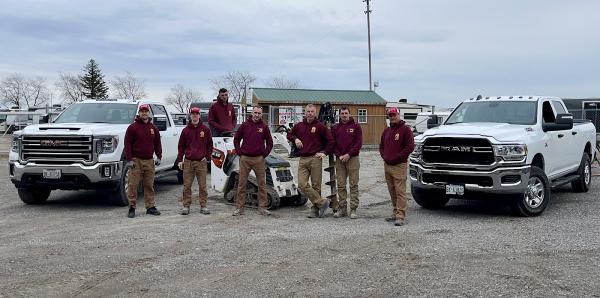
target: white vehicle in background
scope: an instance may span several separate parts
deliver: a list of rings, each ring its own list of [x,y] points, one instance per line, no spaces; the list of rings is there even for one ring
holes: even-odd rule
[[[410,157],[409,168],[412,195],[415,201],[424,208],[441,208],[451,199],[486,199],[500,196],[508,198],[515,213],[522,216],[536,216],[544,211],[550,200],[552,188],[570,183],[575,191],[588,192],[591,182],[591,162],[595,156],[596,130],[593,124],[587,120],[574,120],[560,98],[550,97],[490,97],[467,100],[460,104],[443,124],[438,126],[438,119],[433,115],[428,126],[436,126],[415,137],[415,149]]]
[[[118,205],[127,205],[128,169],[125,165],[124,142],[125,132],[136,116],[140,104],[149,104],[152,120],[160,131],[163,154],[161,164],[156,167],[157,176],[178,173],[178,181],[182,183],[182,175],[175,165],[178,141],[182,128],[177,126],[162,104],[143,101],[99,100],[87,100],[71,105],[59,115],[53,123],[28,126],[24,129],[14,133],[9,159],[9,175],[18,192],[20,199],[27,204],[41,204],[47,200],[52,190],[72,190],[93,189],[107,192],[106,200]]]

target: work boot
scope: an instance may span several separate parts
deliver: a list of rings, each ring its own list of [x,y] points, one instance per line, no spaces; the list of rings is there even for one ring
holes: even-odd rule
[[[345,217],[349,214],[347,214],[347,210],[346,206],[335,211],[333,217],[336,218]]]
[[[318,216],[319,218],[323,217],[326,211],[329,207],[330,200],[328,199],[326,199],[322,206],[319,207]]]
[[[394,225],[397,226],[401,226],[405,225],[405,220],[401,218],[399,218],[395,220]]]
[[[352,209],[350,212],[350,218],[352,219],[356,219],[358,218],[357,213],[355,209]]]
[[[392,222],[393,222],[397,219],[396,218],[395,214],[393,214],[390,216],[385,218],[385,221]]]
[[[244,210],[242,209],[236,208],[232,214],[232,216],[239,216],[244,214]]]
[[[271,214],[271,212],[264,208],[259,208],[258,210],[258,214],[261,215],[266,216],[270,216]]]
[[[190,211],[190,207],[183,207],[181,211],[181,215],[189,215]]]
[[[129,208],[128,215],[127,214],[128,218],[134,218],[135,216],[135,208]]]
[[[161,214],[162,213],[155,208],[157,207],[151,207],[146,210],[146,214],[148,214],[157,216]]]
[[[206,207],[201,207],[200,212],[201,213],[206,215],[210,214],[210,210]]]

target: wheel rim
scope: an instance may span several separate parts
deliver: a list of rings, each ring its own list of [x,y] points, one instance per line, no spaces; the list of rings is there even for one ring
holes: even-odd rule
[[[543,202],[545,197],[545,192],[543,183],[539,177],[530,177],[525,195],[525,203],[531,208],[539,208]]]
[[[590,184],[591,178],[591,169],[590,171],[591,165],[588,163],[586,163],[586,165],[584,169],[584,181],[586,185],[589,184]]]

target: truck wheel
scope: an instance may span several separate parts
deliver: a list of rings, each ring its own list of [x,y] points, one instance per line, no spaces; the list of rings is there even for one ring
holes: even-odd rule
[[[588,155],[584,152],[578,171],[579,178],[571,183],[573,190],[577,192],[588,192],[590,187],[591,181],[591,161]]]
[[[49,196],[52,190],[48,189],[18,189],[18,194],[20,198],[24,203],[33,205],[45,203]]]
[[[180,185],[184,183],[183,172],[182,170],[178,170],[177,173],[177,179],[179,185],[180,183]]]
[[[417,204],[426,209],[439,209],[444,207],[449,201],[449,197],[446,197],[442,192],[434,190],[430,190],[422,189],[411,186],[411,193],[413,198]]]
[[[116,190],[110,192],[109,196],[109,200],[111,204],[119,206],[129,206],[128,198],[129,176],[129,172],[130,168],[125,166],[122,175],[121,180]]]
[[[525,192],[512,202],[512,208],[515,215],[528,217],[537,216],[543,213],[547,206],[550,200],[551,194],[548,178],[542,169],[532,166],[531,168],[531,172]]]

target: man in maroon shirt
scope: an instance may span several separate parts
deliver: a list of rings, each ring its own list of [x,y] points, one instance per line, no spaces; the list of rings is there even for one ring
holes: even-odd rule
[[[212,137],[220,137],[231,136],[233,130],[237,124],[237,120],[234,108],[232,104],[228,102],[228,92],[226,88],[221,88],[217,97],[217,101],[212,104],[209,110],[208,116],[208,120],[211,131]]]
[[[413,134],[409,126],[401,119],[397,108],[392,108],[388,110],[388,114],[390,121],[390,126],[384,129],[382,134],[379,148],[380,154],[384,161],[384,170],[391,201],[394,208],[394,212],[391,217],[386,218],[386,221],[394,221],[396,226],[403,226],[405,223],[405,219],[407,202],[406,193],[407,167],[407,161],[410,154],[414,148]]]
[[[359,204],[359,194],[358,190],[360,163],[359,158],[359,153],[362,146],[362,130],[360,125],[354,122],[354,120],[350,115],[348,107],[344,106],[340,108],[340,122],[332,128],[332,134],[335,141],[334,153],[336,157],[335,167],[336,171],[337,181],[338,207],[334,214],[336,218],[347,216],[347,195],[346,184],[349,177],[350,191],[350,218],[355,219],[357,218],[356,210]]]
[[[199,194],[200,212],[203,214],[211,214],[206,205],[207,201],[206,179],[207,173],[207,163],[210,159],[213,149],[213,144],[210,130],[200,121],[200,108],[195,107],[190,109],[190,117],[191,121],[183,130],[179,139],[177,160],[178,166],[183,172],[183,177],[184,183],[182,200],[183,208],[180,214],[187,215],[190,213],[190,206],[192,202],[192,193],[191,188],[195,177],[199,186]]]
[[[240,126],[235,135],[234,140],[234,144],[236,152],[240,157],[240,172],[237,191],[236,208],[232,215],[236,216],[243,215],[246,196],[246,189],[248,177],[251,170],[254,171],[258,184],[258,199],[259,203],[258,214],[267,216],[272,214],[267,209],[266,170],[265,157],[269,155],[273,146],[273,140],[269,129],[262,119],[262,108],[259,106],[253,106],[252,115]]]
[[[129,181],[128,190],[129,208],[128,217],[131,218],[135,217],[137,194],[140,181],[143,181],[144,193],[144,199],[146,210],[146,214],[160,215],[160,211],[156,210],[155,203],[154,178],[155,178],[155,166],[160,164],[162,156],[162,149],[159,130],[154,124],[150,122],[149,113],[149,105],[142,104],[134,121],[128,128],[125,135],[124,143],[125,153],[129,170]],[[156,154],[157,160],[153,159],[154,154]]]
[[[316,117],[316,107],[310,104],[305,107],[305,117],[302,122],[296,124],[288,134],[287,137],[290,142],[294,142],[298,149],[300,157],[298,169],[299,189],[308,197],[312,204],[311,211],[308,218],[322,217],[329,206],[329,199],[324,199],[321,195],[322,171],[322,158],[333,151],[334,142],[331,133]],[[309,178],[311,183],[309,185]]]

